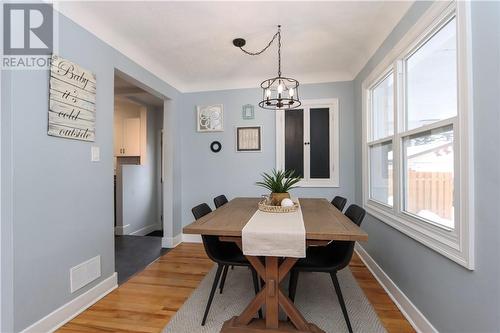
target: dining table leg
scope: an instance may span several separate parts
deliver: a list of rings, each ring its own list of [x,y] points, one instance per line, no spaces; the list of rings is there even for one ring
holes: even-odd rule
[[[275,329],[279,327],[279,304],[278,291],[279,287],[278,285],[279,281],[278,270],[278,257],[265,257],[265,269],[266,283],[267,289],[265,302],[266,308],[266,312],[265,318],[266,324],[266,328],[270,328]]]
[[[250,263],[260,277],[265,281],[265,285],[240,315],[232,318],[224,323],[221,332],[230,333],[286,332],[305,333],[325,333],[314,324],[308,323],[290,299],[283,292],[280,287],[280,283],[287,275],[297,260],[296,258],[286,258],[280,263],[279,257],[264,257],[264,264],[259,257],[251,256],[246,256]],[[279,321],[279,309],[280,307],[291,321]],[[261,307],[265,307],[265,319],[257,319],[256,314]]]

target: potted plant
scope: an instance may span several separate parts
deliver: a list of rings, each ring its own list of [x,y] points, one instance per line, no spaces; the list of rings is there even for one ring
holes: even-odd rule
[[[256,182],[256,185],[263,187],[271,191],[270,200],[272,205],[280,205],[282,200],[286,198],[290,198],[288,191],[296,187],[295,185],[302,179],[295,174],[295,170],[277,170],[273,169],[271,174],[266,173],[262,173],[263,180],[259,182]]]

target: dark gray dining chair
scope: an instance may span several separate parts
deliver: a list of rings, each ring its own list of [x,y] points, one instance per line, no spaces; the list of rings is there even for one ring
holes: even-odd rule
[[[202,239],[205,250],[209,258],[217,264],[217,270],[202,321],[202,326],[205,324],[216,289],[222,274],[222,277],[220,290],[221,294],[223,289],[229,266],[243,266],[251,268],[255,294],[259,293],[258,277],[256,272],[243,254],[240,248],[234,242],[224,242],[220,241],[218,236],[212,236],[202,235]],[[192,212],[196,220],[197,220],[212,212],[211,208],[205,203],[203,203],[192,208]],[[259,310],[259,317],[262,318],[262,314]]]
[[[347,199],[343,197],[339,196],[335,196],[331,202],[334,206],[342,212],[347,202]]]
[[[321,246],[309,247],[306,252],[306,258],[299,259],[292,269],[290,274],[289,295],[291,300],[294,301],[300,271],[329,273],[331,277],[343,314],[349,332],[352,333],[352,329],[348,314],[337,276],[337,272],[346,267],[351,260],[353,254],[355,241],[336,241],[330,243],[326,246]],[[366,214],[365,210],[354,204],[349,206],[344,215],[357,225],[360,226]]]
[[[213,199],[216,209],[226,204],[228,201],[225,195],[219,195]]]

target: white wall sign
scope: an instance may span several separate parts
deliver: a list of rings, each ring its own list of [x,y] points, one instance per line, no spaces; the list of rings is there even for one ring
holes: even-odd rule
[[[52,59],[50,75],[49,109],[48,122],[48,135],[72,139],[87,141],[95,141],[95,112],[96,78],[94,74],[67,60],[53,54]]]

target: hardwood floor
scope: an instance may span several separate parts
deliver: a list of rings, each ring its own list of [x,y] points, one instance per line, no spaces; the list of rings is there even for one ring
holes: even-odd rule
[[[349,267],[357,282],[372,305],[383,325],[386,329],[388,333],[414,333],[415,331],[393,302],[388,295],[361,260],[355,253],[349,265]]]
[[[208,259],[201,244],[191,243],[183,243],[167,253],[125,283],[59,329],[58,332],[66,333],[89,332],[160,332],[198,285],[208,271],[213,267],[213,263]],[[350,269],[380,318],[382,323],[389,333],[400,333],[415,332],[411,326],[359,258],[355,255],[350,265]]]

